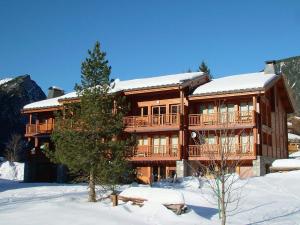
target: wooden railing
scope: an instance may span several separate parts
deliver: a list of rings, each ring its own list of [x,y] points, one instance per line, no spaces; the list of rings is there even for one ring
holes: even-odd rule
[[[241,112],[236,111],[234,112],[229,112],[221,113],[221,112],[209,114],[190,114],[189,117],[189,126],[208,126],[213,125],[217,126],[222,125],[246,124],[251,124],[255,122],[254,111],[244,111],[246,112],[241,111]]]
[[[41,123],[39,124],[27,124],[26,127],[26,134],[27,136],[30,135],[43,134],[47,134],[52,132],[54,127],[54,123]]]
[[[171,157],[179,157],[180,155],[180,146],[178,145],[145,145],[143,146],[137,146],[133,151],[132,158],[138,157],[138,158],[142,157],[143,158],[149,158],[154,157],[164,159],[162,158]]]
[[[223,152],[225,157],[233,157],[254,156],[254,145],[252,144],[239,144],[231,145],[211,144],[203,144],[201,145],[189,145],[189,148],[188,153],[189,157],[204,157],[209,159],[210,158],[220,157],[222,152]]]
[[[137,116],[130,116],[124,117],[123,121],[125,126],[125,127],[129,128],[144,127],[148,127],[167,126],[179,126],[180,124],[180,114],[163,114],[161,115],[157,115]]]

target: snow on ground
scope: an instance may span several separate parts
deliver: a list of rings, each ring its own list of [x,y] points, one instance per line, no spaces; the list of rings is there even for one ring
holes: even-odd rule
[[[218,216],[217,204],[210,201],[214,199],[209,195],[210,191],[206,184],[200,185],[199,181],[191,177],[186,177],[182,183],[172,183],[162,182],[155,185],[156,188],[169,189],[175,190],[184,196],[185,202],[189,209],[187,213],[178,216],[160,204],[156,202],[147,201],[143,207],[135,206],[130,203],[121,203],[116,207],[112,207],[110,200],[105,200],[95,203],[89,203],[86,201],[87,197],[87,185],[83,184],[72,184],[64,185],[44,183],[21,183],[14,181],[0,180],[0,218],[1,224],[8,225],[39,225],[43,224],[50,225],[63,225],[67,224],[78,225],[83,225],[102,224],[109,225],[114,224],[131,225],[135,224],[140,225],[167,225],[182,224],[186,225],[193,224],[220,224]],[[228,224],[280,224],[291,225],[300,223],[300,171],[291,171],[293,172],[268,174],[267,176],[251,178],[240,182],[245,183],[239,207],[228,220]],[[130,186],[122,186],[123,190]]]
[[[9,162],[8,161],[0,163],[0,179],[15,180],[17,180],[22,181],[24,177],[24,163],[13,162]]]
[[[180,192],[176,190],[172,190],[159,188],[143,187],[130,187],[121,192],[120,195],[124,197],[135,198],[145,199],[149,201],[167,205],[170,204],[183,204],[185,203],[183,194]]]

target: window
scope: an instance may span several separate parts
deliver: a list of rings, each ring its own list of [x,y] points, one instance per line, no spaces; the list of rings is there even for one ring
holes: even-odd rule
[[[148,145],[148,137],[146,136],[140,136],[136,139],[138,139],[138,146],[143,146]]]
[[[253,106],[252,102],[242,102],[240,105],[240,111],[243,112],[251,112],[253,110]]]
[[[208,114],[213,114],[214,112],[214,105],[213,104],[209,104],[208,107]]]
[[[178,147],[178,135],[172,135],[171,140],[171,150],[173,154],[177,153]]]
[[[180,113],[180,105],[170,105],[170,113],[172,114],[176,114]]]
[[[148,114],[148,107],[147,106],[145,107],[140,107],[139,109],[141,117],[142,116],[147,116]]]
[[[223,150],[226,152],[234,152],[235,150],[236,138],[234,134],[231,134],[227,136],[223,135],[220,137],[220,141],[222,149]]]
[[[166,136],[154,136],[153,141],[153,149],[154,153],[166,153]]]
[[[224,104],[220,106],[220,121],[223,122],[234,122],[235,117],[234,114],[234,104]]]
[[[166,106],[156,106],[152,107],[152,124],[157,125],[161,125],[165,124],[166,120],[165,116],[166,112]]]
[[[241,144],[241,149],[243,153],[250,151],[254,150],[253,149],[253,134],[251,133],[249,134],[243,133],[241,136],[240,140]]]
[[[206,106],[202,104],[201,103],[199,110],[201,115],[202,114],[207,114]]]
[[[253,106],[252,102],[242,102],[240,105],[240,112],[241,120],[250,120],[251,118],[251,113],[253,110]]]
[[[215,136],[210,134],[209,134],[206,139],[206,143],[210,145],[211,144],[215,144]]]

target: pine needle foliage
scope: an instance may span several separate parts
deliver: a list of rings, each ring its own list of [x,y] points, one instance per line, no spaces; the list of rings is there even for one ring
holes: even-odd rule
[[[108,187],[113,191],[116,191],[116,186],[127,172],[128,166],[126,160],[134,144],[131,138],[124,137],[123,132],[123,116],[127,113],[128,107],[124,98],[118,93],[112,93],[113,82],[110,78],[111,69],[106,58],[106,53],[101,51],[100,44],[97,41],[93,49],[88,51],[88,56],[82,64],[81,69],[81,84],[76,84],[75,89],[79,98],[78,102],[66,104],[62,112],[56,118],[55,128],[51,138],[55,145],[55,150],[48,154],[53,161],[66,165],[71,172],[80,174],[86,177],[89,182],[89,201],[96,201],[95,185],[97,184]]]

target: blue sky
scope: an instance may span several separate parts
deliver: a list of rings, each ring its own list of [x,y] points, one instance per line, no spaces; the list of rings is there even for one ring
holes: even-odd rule
[[[259,71],[263,68],[265,60],[276,59],[300,55],[300,0],[255,0],[249,1],[185,0],[143,0],[129,1],[63,0],[45,0],[27,1],[0,0],[0,78],[24,74],[28,74],[46,91],[49,86],[54,85],[60,86],[67,91],[71,91],[75,83],[80,81],[80,69],[81,63],[87,55],[87,49],[92,48],[96,40],[99,40],[112,67],[112,78],[126,79],[184,72],[190,69],[195,71],[202,60],[206,61],[215,77],[234,74]]]

